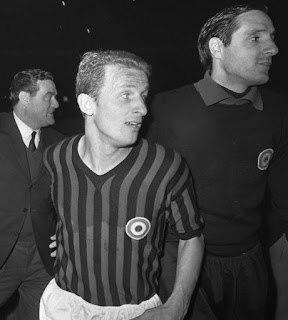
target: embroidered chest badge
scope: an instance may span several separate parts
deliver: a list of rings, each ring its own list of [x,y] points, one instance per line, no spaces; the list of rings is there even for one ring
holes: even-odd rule
[[[270,149],[266,149],[261,152],[258,157],[258,168],[261,170],[265,170],[267,169],[274,152],[273,149],[269,148]]]
[[[126,224],[125,230],[127,235],[131,238],[135,240],[139,240],[144,238],[148,233],[151,227],[151,224],[149,220],[143,217],[136,217],[132,219]]]

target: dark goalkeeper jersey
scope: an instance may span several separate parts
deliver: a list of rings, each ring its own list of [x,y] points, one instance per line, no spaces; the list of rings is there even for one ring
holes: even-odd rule
[[[66,139],[59,144],[48,149],[44,156],[44,162],[52,178],[52,198],[58,214],[56,272],[55,279],[61,288],[74,293],[91,303],[103,306],[117,306],[130,303],[135,304],[148,299],[155,294],[158,288],[159,264],[165,227],[168,223],[180,239],[189,239],[201,235],[202,220],[196,210],[191,178],[188,167],[182,157],[174,151],[142,140],[134,147],[126,159],[106,174],[99,176],[89,169],[79,157],[77,148],[81,135]]]
[[[288,185],[288,114],[287,103],[278,95],[262,89],[252,88],[242,99],[236,99],[216,83],[206,74],[204,78],[194,85],[189,85],[156,95],[150,110],[154,121],[151,126],[147,136],[149,140],[157,142],[175,149],[183,155],[187,162],[193,175],[195,191],[198,205],[205,222],[205,227],[203,231],[207,251],[215,255],[226,256],[238,255],[249,250],[259,242],[258,233],[261,229],[263,217],[266,213],[268,200],[272,200],[269,213],[272,223],[275,219],[276,228],[269,235],[271,243],[284,232],[288,235],[288,199],[287,195]],[[280,227],[277,231],[277,221],[280,221]]]

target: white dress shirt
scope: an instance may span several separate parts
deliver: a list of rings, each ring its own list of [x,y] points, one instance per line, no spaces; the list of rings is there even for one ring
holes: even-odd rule
[[[31,129],[29,126],[27,126],[13,111],[13,115],[18,128],[21,134],[23,141],[27,148],[28,148],[31,138],[31,136],[33,131],[36,131],[35,140],[35,145],[37,149],[39,144],[40,138],[40,133],[41,135],[40,129],[36,130]]]

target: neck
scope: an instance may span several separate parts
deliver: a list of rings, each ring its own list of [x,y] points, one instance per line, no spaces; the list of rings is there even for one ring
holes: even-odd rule
[[[237,78],[234,82],[233,79],[233,77],[227,77],[225,73],[223,71],[219,71],[213,70],[211,73],[211,77],[213,81],[225,88],[236,93],[242,93],[246,91],[248,87],[246,84],[241,84]]]
[[[83,162],[94,172],[98,175],[102,175],[110,171],[124,160],[128,155],[132,149],[132,147],[118,148],[111,148],[111,146],[106,146],[96,142],[92,140],[85,134],[79,141],[78,150],[79,155]]]

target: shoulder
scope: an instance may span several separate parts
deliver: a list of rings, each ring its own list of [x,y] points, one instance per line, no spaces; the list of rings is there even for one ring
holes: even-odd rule
[[[167,91],[158,93],[153,97],[151,105],[151,109],[154,110],[163,106],[166,108],[170,106],[174,108],[175,104],[182,106],[185,106],[185,102],[191,103],[196,96],[199,96],[199,94],[196,90],[193,84],[191,84],[182,87]]]
[[[50,138],[53,142],[54,143],[58,141],[63,140],[66,136],[52,127],[46,127],[41,129],[41,134],[43,134],[45,136]]]
[[[13,116],[12,112],[0,112],[0,126],[2,127],[3,125],[7,126],[7,122],[9,125],[11,122],[12,119],[13,121]]]
[[[67,153],[68,152],[72,152],[72,147],[74,143],[80,139],[81,135],[74,135],[76,136],[67,137],[50,145],[51,146],[47,147],[44,153],[44,157],[47,158],[51,157],[56,160],[55,156],[58,157]]]
[[[10,113],[4,112],[0,112],[0,120],[7,119],[7,117],[8,117],[12,114]]]
[[[197,105],[198,100],[200,97],[193,84],[191,84],[165,92],[161,92],[155,95],[153,99],[149,108],[150,117],[152,121],[156,120],[165,124],[166,122],[169,123],[174,118],[185,116],[187,112],[191,109],[191,105]]]
[[[168,91],[156,94],[152,100],[151,104],[148,109],[149,113],[146,120],[145,120],[147,136],[150,139],[154,140],[159,140],[159,136],[166,137],[165,129],[174,127],[174,122],[176,126],[184,120],[188,119],[192,116],[194,116],[194,113],[198,111],[204,103],[199,93],[195,88],[194,84],[190,84],[185,86]],[[157,139],[153,136],[157,133],[158,138]],[[163,132],[159,132],[160,129]]]
[[[167,91],[156,93],[152,101],[152,104],[156,102],[165,101],[165,102],[170,101],[178,101],[182,99],[184,99],[188,97],[190,98],[194,96],[192,95],[197,95],[197,92],[194,86],[194,84],[190,84],[184,86]]]
[[[263,101],[263,105],[264,111],[267,111],[273,113],[282,114],[286,114],[288,113],[288,109],[287,104],[288,96],[263,88],[259,89]]]
[[[66,136],[56,130],[52,127],[43,127],[45,128],[41,128],[40,143],[41,143],[44,150],[49,146],[50,146],[64,139],[65,137]]]
[[[195,89],[194,84],[187,84],[187,85],[180,87],[172,89],[167,91],[160,92],[156,95],[159,96],[176,96],[181,95],[186,93],[190,93],[191,89],[193,91]]]
[[[154,159],[154,162],[158,162],[160,166],[168,166],[166,165],[178,167],[183,162],[185,162],[184,159],[180,153],[174,149],[155,142],[151,142],[151,141],[146,139],[142,139],[143,144],[142,146],[142,150],[143,148],[147,149],[147,156],[152,159]]]
[[[180,153],[173,149],[162,145],[158,143],[149,142],[146,140],[147,145],[150,147],[151,152],[147,154],[146,163],[149,163],[149,167],[146,167],[146,171],[150,173],[150,177],[155,181],[165,187],[168,193],[172,190],[182,190],[182,188],[186,188],[188,184],[192,183],[192,179],[189,167],[188,167],[187,163]],[[149,172],[147,170],[149,168]]]

